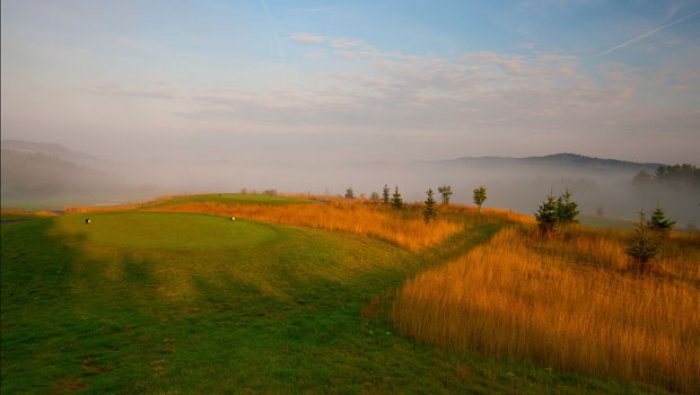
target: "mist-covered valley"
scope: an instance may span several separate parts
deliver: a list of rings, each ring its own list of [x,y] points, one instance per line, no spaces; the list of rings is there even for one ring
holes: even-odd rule
[[[453,191],[452,202],[471,205],[472,189],[482,185],[488,189],[487,206],[505,208],[531,214],[550,193],[556,196],[568,189],[585,214],[635,219],[640,209],[651,210],[658,204],[673,218],[677,220],[679,228],[694,227],[700,222],[700,189],[697,183],[688,185],[673,185],[651,182],[641,184],[632,182],[641,169],[652,176],[661,163],[637,163],[567,154],[520,158],[496,157],[475,157],[428,161],[323,162],[270,160],[200,159],[165,160],[136,162],[104,159],[59,145],[13,140],[2,140],[2,207],[23,206],[37,207],[43,203],[52,207],[81,204],[106,204],[149,199],[160,195],[218,191],[224,192],[277,190],[281,193],[307,193],[319,195],[344,195],[348,187],[352,188],[356,196],[369,196],[373,192],[380,193],[385,184],[393,190],[397,185],[406,201],[423,201],[428,187],[436,191],[439,186],[450,185]]]

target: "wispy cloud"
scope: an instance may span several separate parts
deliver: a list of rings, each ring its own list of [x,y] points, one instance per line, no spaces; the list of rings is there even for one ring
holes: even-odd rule
[[[469,134],[477,128],[512,129],[528,124],[535,128],[548,127],[556,130],[574,122],[595,129],[590,119],[610,119],[610,111],[620,112],[635,90],[626,82],[598,83],[582,74],[577,65],[577,57],[545,53],[534,54],[529,56],[504,54],[493,52],[472,52],[455,59],[427,56],[413,56],[400,53],[376,51],[370,63],[351,72],[331,72],[329,83],[316,89],[302,90],[204,91],[193,94],[182,93],[179,97],[190,97],[180,114],[194,120],[226,123],[234,121],[284,130],[289,127],[323,127],[337,131],[356,128],[363,130],[380,129],[387,133],[403,133],[407,130],[427,130],[456,131]],[[330,45],[332,38],[323,44]]]
[[[331,41],[331,47],[344,49],[349,48],[361,48],[369,46],[364,42],[360,40],[346,39],[335,39]]]
[[[300,33],[294,33],[289,37],[294,41],[304,43],[315,44],[319,44],[325,42],[328,38],[325,36],[308,33],[298,32]]]
[[[373,57],[379,55],[380,51],[373,47],[365,41],[357,39],[340,38],[301,32],[291,34],[290,39],[294,41],[306,44],[313,44],[326,46],[334,50],[335,54],[344,58],[354,58]]]
[[[654,35],[663,30],[680,23],[699,14],[700,14],[700,9],[690,14],[677,19],[673,21],[651,30],[644,33],[610,48],[597,54],[597,56],[603,56],[619,50],[633,43],[649,37]]]

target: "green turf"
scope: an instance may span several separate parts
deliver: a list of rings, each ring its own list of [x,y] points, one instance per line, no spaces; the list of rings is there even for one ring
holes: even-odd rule
[[[385,317],[394,288],[419,271],[457,256],[494,233],[499,225],[486,225],[453,237],[442,245],[416,255],[381,241],[344,234],[250,222],[230,223],[225,218],[185,214],[122,213],[92,215],[93,223],[86,226],[79,215],[2,225],[1,274],[1,393],[208,393],[511,393],[644,392],[650,389],[603,378],[585,377],[521,363],[504,361],[422,345],[397,335]],[[168,239],[191,237],[210,245],[206,248],[176,248]],[[381,297],[383,309],[375,316],[363,316],[362,309],[374,297]],[[198,228],[210,236],[197,236]],[[250,243],[237,243],[236,236]]]
[[[0,215],[0,220],[5,221],[23,220],[27,220],[36,218],[35,214],[29,213],[3,213],[1,214]]]
[[[275,196],[260,194],[223,193],[222,193],[216,194],[179,195],[165,201],[146,206],[149,207],[163,207],[176,204],[189,203],[196,203],[209,202],[229,204],[250,204],[273,205],[299,204],[315,202],[314,201],[305,199],[282,196]]]
[[[261,224],[239,219],[232,221],[226,217],[207,215],[152,213],[120,213],[80,216],[69,215],[56,219],[57,225],[62,231],[84,238],[87,242],[101,245],[131,248],[190,250],[230,249],[249,248],[274,239],[277,234],[273,228]],[[86,225],[84,221],[88,216],[92,222]]]

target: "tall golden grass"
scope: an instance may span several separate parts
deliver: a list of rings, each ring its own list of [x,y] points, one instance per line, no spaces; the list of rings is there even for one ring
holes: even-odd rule
[[[390,209],[386,209],[370,204],[332,200],[321,204],[264,205],[254,204],[228,204],[213,202],[191,202],[147,209],[151,211],[206,213],[238,217],[281,224],[342,231],[357,234],[377,237],[389,241],[413,251],[440,243],[453,234],[461,230],[464,225],[458,221],[441,219],[426,224],[419,215],[401,215]]]
[[[692,236],[674,235],[668,242],[661,274],[643,274],[628,271],[624,248],[627,235],[620,232],[606,234],[591,230],[572,232],[551,240],[536,238],[532,230],[512,227],[500,231],[492,240],[447,265],[423,273],[406,283],[397,293],[392,312],[392,320],[402,333],[421,341],[462,349],[473,349],[487,354],[529,359],[550,367],[616,376],[624,379],[645,381],[673,390],[690,393],[700,393],[700,295],[698,269],[700,261],[700,246]]]

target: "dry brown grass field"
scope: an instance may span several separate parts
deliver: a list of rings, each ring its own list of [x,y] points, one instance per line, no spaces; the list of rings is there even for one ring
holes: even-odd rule
[[[698,393],[700,389],[700,240],[699,234],[675,233],[668,238],[652,270],[641,273],[630,265],[624,249],[631,232],[570,229],[553,238],[541,238],[530,225],[504,228],[488,242],[447,265],[424,272],[408,282],[398,291],[392,313],[392,320],[402,333],[420,341],[460,349],[474,349],[487,354],[530,360],[550,367],[615,376],[625,379],[649,382],[675,391]]]

